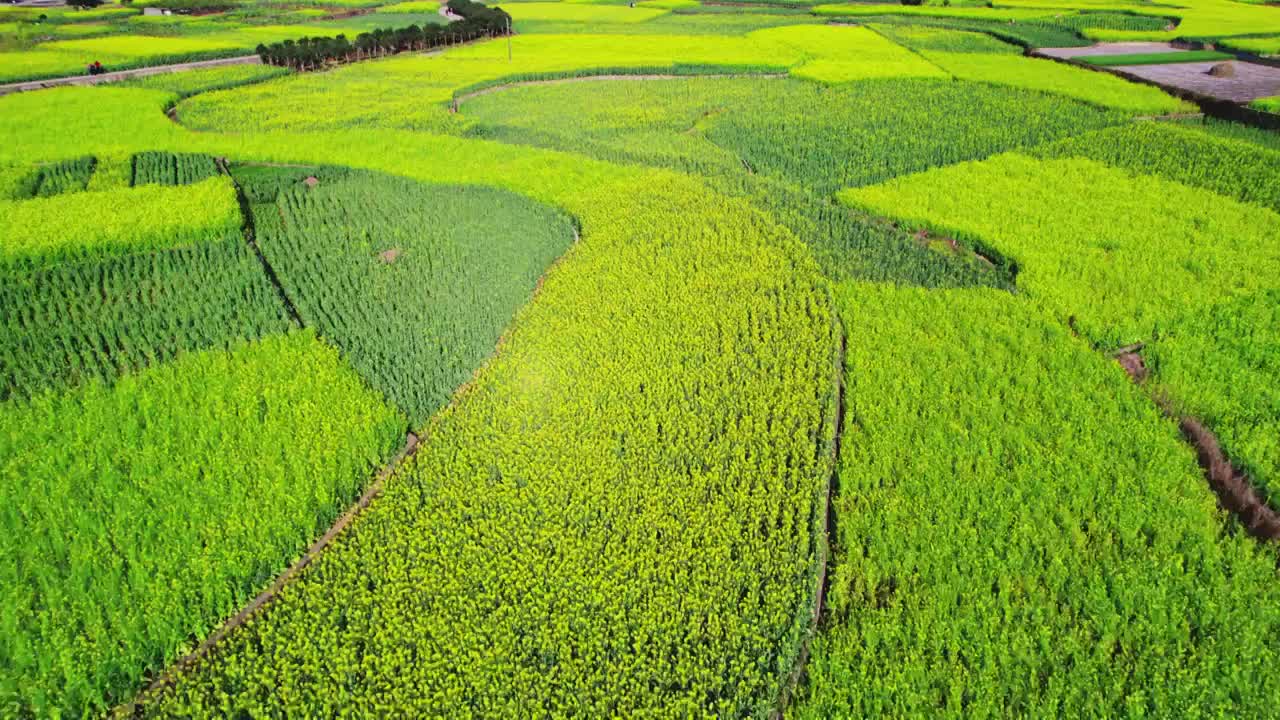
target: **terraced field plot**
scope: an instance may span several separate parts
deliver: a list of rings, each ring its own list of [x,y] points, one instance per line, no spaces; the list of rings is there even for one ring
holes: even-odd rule
[[[1270,31],[1270,8],[1219,0],[1189,0],[1190,7],[1008,0],[1007,7],[643,3],[379,4],[234,4],[199,15],[143,16],[124,6],[36,17],[0,9],[1,70],[77,49],[260,47],[266,63],[0,96],[0,519],[0,714],[9,717],[1079,717],[1266,717],[1280,698],[1280,592],[1275,543],[1280,456],[1280,141],[1273,132],[1196,116],[1189,102],[1103,72],[1027,56],[1026,47],[1086,45],[1093,39],[1250,41]],[[1223,475],[1253,494],[1247,518],[1221,493]]]

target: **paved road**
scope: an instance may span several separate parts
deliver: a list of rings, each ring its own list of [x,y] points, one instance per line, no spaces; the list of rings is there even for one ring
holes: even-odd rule
[[[0,95],[59,86],[83,86],[120,81],[126,79],[189,70],[220,67],[231,65],[260,64],[261,60],[256,54],[243,56],[159,66],[154,66],[107,73],[95,76],[83,75],[15,83],[0,85]]]

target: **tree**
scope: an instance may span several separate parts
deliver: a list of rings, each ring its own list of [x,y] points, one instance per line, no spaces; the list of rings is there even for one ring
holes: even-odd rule
[[[103,0],[67,0],[67,4],[79,9],[87,9],[97,7],[103,4]]]

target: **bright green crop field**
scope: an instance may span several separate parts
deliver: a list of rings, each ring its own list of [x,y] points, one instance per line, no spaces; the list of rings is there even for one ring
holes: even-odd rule
[[[1263,718],[1280,703],[1280,304],[1280,139],[1261,100],[1227,113],[1097,69],[1032,57],[1027,50],[1114,40],[1185,40],[1262,55],[1280,31],[1280,8],[1234,0],[998,0],[994,3],[840,4],[775,0],[723,5],[694,0],[471,2],[144,0],[89,8],[0,6],[0,84],[80,75],[95,60],[109,71],[246,56],[79,86],[0,90],[0,718],[916,718]],[[1218,496],[1225,475],[1253,493],[1262,521]]]

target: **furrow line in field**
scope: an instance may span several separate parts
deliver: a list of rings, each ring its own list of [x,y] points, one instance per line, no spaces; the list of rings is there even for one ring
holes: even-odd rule
[[[847,346],[847,335],[839,316],[833,308],[833,322],[837,341],[834,354],[835,392],[831,422],[834,428],[827,452],[830,469],[820,494],[821,504],[815,511],[815,568],[813,603],[810,615],[796,660],[780,691],[771,720],[781,720],[789,707],[796,700],[797,692],[804,680],[813,641],[819,631],[827,588],[827,581],[832,558],[832,538],[837,530],[833,495],[838,492],[839,470],[843,425],[846,407],[845,388],[845,361]]]
[[[294,324],[299,328],[306,327],[295,305],[289,297],[273,268],[262,253],[257,243],[253,211],[250,203],[241,186],[230,173],[224,158],[218,158],[217,163],[220,171],[232,180],[244,221],[244,230],[246,241],[259,261],[268,279],[276,291],[281,301]]]
[[[1208,483],[1218,498],[1221,506],[1235,516],[1250,535],[1263,540],[1280,540],[1280,515],[1269,505],[1248,474],[1237,467],[1222,449],[1216,435],[1200,419],[1180,412],[1169,397],[1161,393],[1152,393],[1152,399],[1166,416],[1177,422],[1185,441],[1195,449],[1198,462]],[[1147,370],[1139,353],[1143,346],[1140,344],[1124,348],[1113,354],[1115,361],[1120,364],[1133,382],[1141,387],[1147,376]]]

